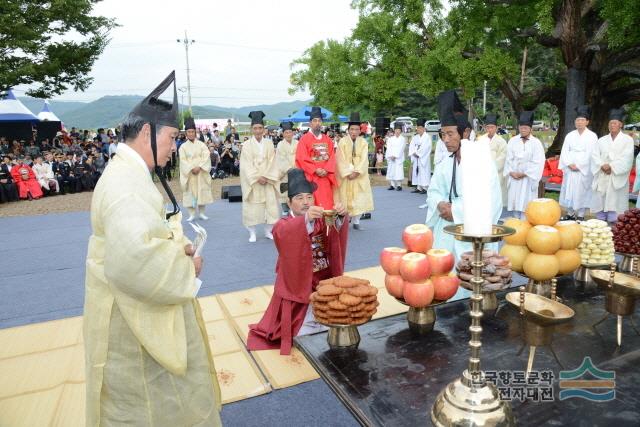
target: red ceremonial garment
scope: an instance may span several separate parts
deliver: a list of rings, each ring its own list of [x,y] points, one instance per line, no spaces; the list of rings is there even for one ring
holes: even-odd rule
[[[15,165],[11,170],[12,177],[17,186],[20,199],[28,199],[28,193],[30,193],[32,198],[36,199],[43,196],[43,192],[31,167],[25,164]]]
[[[561,184],[563,179],[563,171],[558,168],[559,162],[558,158],[550,158],[545,161],[545,163],[543,172],[543,176],[548,177],[547,182]]]
[[[333,141],[325,134],[318,140],[312,132],[307,132],[299,141],[296,153],[296,166],[304,170],[306,180],[317,183],[317,190],[314,192],[315,204],[326,209],[334,209],[333,191],[337,186],[335,175],[336,166],[335,162]],[[327,176],[321,177],[314,173],[319,167],[327,171]]]
[[[276,266],[276,280],[273,295],[265,313],[259,323],[250,325],[247,347],[250,350],[260,350],[280,348],[280,354],[287,355],[291,353],[292,341],[302,326],[309,303],[309,298],[320,280],[342,275],[344,269],[349,221],[345,218],[339,230],[331,226],[327,237],[327,229],[323,219],[315,221],[313,232],[309,234],[306,227],[305,216],[289,217],[278,220],[273,229],[274,240],[278,253],[278,260]]]

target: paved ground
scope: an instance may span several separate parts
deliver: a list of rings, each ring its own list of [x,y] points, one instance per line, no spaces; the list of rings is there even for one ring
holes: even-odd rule
[[[90,228],[89,213],[83,211],[68,213],[21,217],[0,217],[0,329],[37,322],[81,315],[84,291],[84,265]],[[248,243],[248,234],[241,224],[241,203],[216,202],[206,210],[211,220],[200,222],[208,231],[210,238],[204,252],[205,266],[200,296],[228,292],[273,283],[276,252],[272,241],[263,238],[252,244]],[[356,426],[356,421],[321,380],[311,382],[225,406],[222,414],[226,426],[306,425]],[[374,187],[374,197],[376,208],[372,220],[362,221],[363,231],[351,231],[345,269],[350,270],[377,265],[381,247],[401,244],[401,231],[406,225],[424,221],[426,211],[416,207],[424,202],[425,196],[387,190],[383,187]],[[290,412],[283,418],[284,408]],[[60,197],[60,203],[70,200]]]

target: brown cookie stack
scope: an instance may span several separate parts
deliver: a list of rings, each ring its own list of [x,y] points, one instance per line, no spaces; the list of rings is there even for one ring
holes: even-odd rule
[[[344,276],[319,281],[316,292],[312,293],[310,297],[314,315],[317,321],[324,324],[339,325],[360,325],[366,323],[376,313],[378,304],[377,297],[378,289],[370,285],[370,281]]]
[[[512,280],[512,267],[507,257],[499,255],[497,252],[489,250],[483,250],[483,263],[482,276],[484,281],[481,287],[483,291],[495,291],[503,289],[509,286]],[[472,290],[471,280],[473,277],[472,263],[473,259],[473,252],[464,252],[461,257],[456,267],[459,279],[461,280],[461,284],[465,289]]]

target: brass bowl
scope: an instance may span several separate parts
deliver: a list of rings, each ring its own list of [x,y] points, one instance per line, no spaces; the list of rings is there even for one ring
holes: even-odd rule
[[[563,304],[540,295],[524,292],[525,298],[524,305],[525,317],[540,325],[552,325],[562,323],[570,320],[575,314],[574,310]],[[509,292],[505,297],[508,302],[513,305],[516,309],[520,310],[520,292]]]
[[[616,272],[614,278],[611,291],[618,294],[630,296],[640,296],[640,279],[630,275],[618,272]],[[603,289],[608,290],[611,272],[608,270],[591,270],[591,276],[596,283]]]
[[[492,235],[474,236],[465,234],[464,229],[464,224],[455,224],[444,227],[444,231],[449,234],[453,235],[456,240],[469,242],[478,241],[485,243],[489,243],[499,241],[504,237],[514,234],[516,230],[510,227],[499,225],[492,225]]]

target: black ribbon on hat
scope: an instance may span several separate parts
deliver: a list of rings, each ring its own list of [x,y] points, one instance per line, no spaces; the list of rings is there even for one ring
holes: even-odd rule
[[[159,179],[173,206],[173,211],[166,214],[166,220],[168,220],[173,216],[180,212],[180,208],[173,193],[168,184],[166,180],[165,173],[164,169],[158,166],[157,155],[156,127],[155,123],[150,123],[151,139],[151,149],[153,154],[154,164],[154,172]]]

